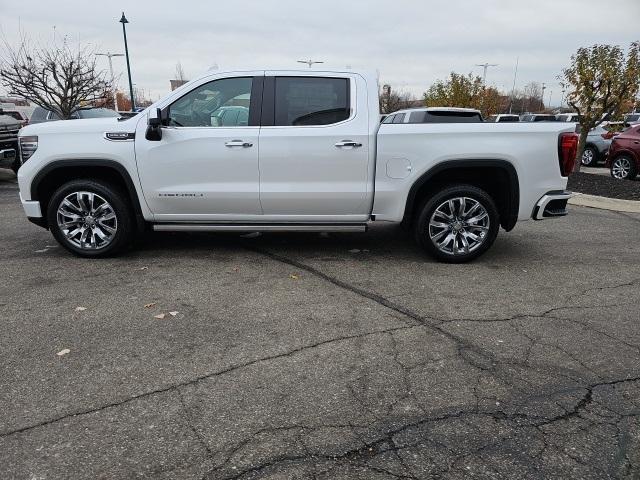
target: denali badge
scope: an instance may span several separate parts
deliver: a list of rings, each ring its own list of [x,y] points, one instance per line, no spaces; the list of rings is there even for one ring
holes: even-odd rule
[[[135,137],[135,132],[107,132],[104,134],[106,139],[114,141],[123,140],[133,140]]]
[[[201,193],[159,193],[159,197],[202,197],[205,196]]]

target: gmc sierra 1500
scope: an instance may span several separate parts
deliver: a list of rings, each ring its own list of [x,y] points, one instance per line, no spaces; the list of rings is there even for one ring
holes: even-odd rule
[[[181,87],[136,116],[128,119],[109,118],[29,125],[20,132],[20,151],[23,164],[18,175],[22,203],[29,220],[51,230],[55,238],[69,251],[87,258],[111,254],[129,245],[136,232],[148,227],[164,231],[364,231],[371,222],[402,222],[413,229],[418,244],[441,261],[462,262],[478,257],[493,244],[500,226],[509,232],[519,220],[550,218],[565,215],[569,193],[564,190],[575,160],[577,143],[573,125],[564,123],[379,123],[378,82],[373,73],[353,71],[313,71],[260,70],[211,72]]]

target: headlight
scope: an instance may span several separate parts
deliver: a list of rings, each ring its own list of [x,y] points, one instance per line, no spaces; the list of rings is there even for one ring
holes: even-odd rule
[[[38,136],[23,136],[19,138],[19,147],[21,159],[21,163],[26,162],[33,154],[37,150],[38,146]]]

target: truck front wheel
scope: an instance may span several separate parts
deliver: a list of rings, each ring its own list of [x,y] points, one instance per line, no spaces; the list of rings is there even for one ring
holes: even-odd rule
[[[499,226],[499,215],[493,199],[483,190],[474,186],[461,184],[445,187],[433,195],[424,202],[418,212],[418,216],[414,225],[415,241],[437,260],[449,263],[461,263],[470,261],[478,257],[490,248],[498,234]]]
[[[114,254],[130,244],[134,230],[133,216],[125,193],[109,183],[91,179],[72,180],[57,189],[50,199],[47,210],[47,220],[53,235],[64,248],[81,257],[101,257]]]

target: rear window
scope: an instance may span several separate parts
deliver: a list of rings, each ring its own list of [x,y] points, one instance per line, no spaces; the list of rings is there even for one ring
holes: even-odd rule
[[[82,109],[78,111],[79,118],[94,118],[115,117],[121,116],[115,111],[110,109],[104,108],[93,108],[91,109]]]
[[[310,77],[275,77],[275,126],[301,126],[334,124],[348,119],[350,115],[349,78]]]
[[[394,119],[393,122],[395,124],[404,123],[405,115],[407,114],[403,113],[400,113],[402,114],[396,114]]]
[[[41,107],[36,107],[33,112],[30,121],[30,123],[34,123],[43,122],[47,119],[46,118],[48,111]]]
[[[498,118],[497,122],[519,122],[520,120],[520,118],[516,115],[512,115],[507,116],[502,116]]]
[[[454,112],[444,111],[438,112],[434,111],[430,112],[426,111],[418,111],[414,112],[411,112],[409,118],[409,123],[478,123],[483,121],[481,115],[475,112]]]

